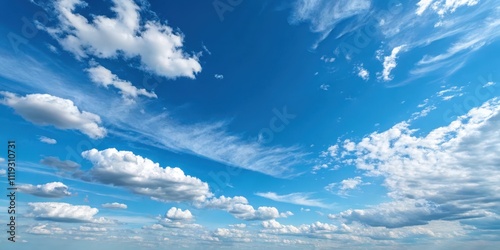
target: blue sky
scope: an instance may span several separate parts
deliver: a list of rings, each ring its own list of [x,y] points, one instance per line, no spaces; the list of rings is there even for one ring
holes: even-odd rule
[[[75,249],[128,249],[169,247],[176,249],[255,249],[367,249],[422,249],[493,249],[498,245],[500,216],[500,157],[500,103],[498,86],[500,6],[494,0],[464,0],[372,1],[368,0],[212,1],[117,1],[58,0],[1,2],[0,81],[1,141],[16,140],[17,228],[16,243],[8,242],[6,233],[1,242],[13,249],[51,249],[66,246]],[[1,186],[7,188],[7,155],[0,155]],[[4,195],[0,200],[1,218],[7,219],[8,201]]]

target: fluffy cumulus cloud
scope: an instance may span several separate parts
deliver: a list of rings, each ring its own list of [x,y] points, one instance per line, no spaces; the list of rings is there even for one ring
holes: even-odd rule
[[[0,92],[4,97],[0,102],[1,103],[12,108],[25,119],[35,124],[44,126],[48,124],[60,129],[67,129],[78,130],[93,139],[97,139],[105,137],[106,133],[106,129],[100,126],[101,120],[99,116],[90,112],[82,111],[70,100],[46,94],[31,94],[21,97],[9,92]]]
[[[189,220],[193,219],[193,216],[189,210],[183,210],[179,208],[173,207],[169,209],[166,214],[165,217],[171,220]]]
[[[126,209],[129,207],[125,204],[120,203],[116,202],[112,202],[114,203],[105,203],[101,205],[103,208],[114,209]]]
[[[202,202],[207,198],[212,196],[209,190],[208,184],[197,178],[186,175],[180,168],[162,167],[158,164],[148,159],[129,151],[120,151],[114,148],[110,148],[102,151],[95,149],[82,152],[82,156],[92,162],[93,166],[89,173],[94,180],[103,183],[126,188],[135,193],[147,196],[161,201],[170,202],[193,201]]]
[[[248,201],[245,197],[241,196],[229,197],[222,196],[218,198],[214,198],[210,199],[203,203],[196,205],[199,207],[212,208],[224,210],[230,213],[235,217],[239,219],[248,220],[268,220],[277,218],[282,217],[287,217],[291,215],[290,213],[281,213],[274,207],[267,207],[263,206],[256,209],[248,203]]]
[[[72,195],[71,194],[68,190],[67,186],[60,182],[50,182],[52,183],[48,183],[41,185],[36,185],[36,186],[29,184],[23,185],[19,185],[17,189],[21,192],[30,194],[36,196],[50,198],[60,198],[68,196]]]
[[[63,233],[65,231],[61,228],[57,227],[51,227],[47,224],[38,224],[40,225],[35,225],[31,226],[28,230],[25,231],[28,233],[38,235],[47,235],[59,233]]]
[[[96,208],[93,208],[89,206],[78,205],[74,205],[66,203],[52,202],[34,202],[28,204],[30,208],[28,216],[33,217],[39,220],[46,220],[64,222],[81,222],[102,223],[111,222],[103,217],[97,218],[93,217],[100,211]]]
[[[108,69],[100,65],[95,66],[87,69],[89,75],[91,80],[95,83],[106,88],[112,86],[117,89],[118,89],[123,99],[132,104],[138,96],[143,96],[151,98],[157,98],[156,94],[148,91],[144,89],[139,89],[134,86],[129,81],[121,80],[118,76],[114,74]]]
[[[63,49],[72,53],[79,59],[83,58],[94,57],[110,59],[121,57],[128,59],[138,58],[142,69],[155,74],[169,78],[185,77],[194,78],[196,73],[201,72],[201,66],[196,55],[190,55],[183,51],[184,35],[174,31],[172,27],[155,20],[143,20],[139,14],[148,10],[141,9],[133,0],[114,0],[111,10],[113,14],[111,18],[103,15],[91,15],[91,21],[76,11],[88,4],[80,0],[60,0],[55,2],[53,10],[58,21],[56,26],[44,28],[59,42]]]
[[[396,68],[397,64],[396,60],[398,56],[398,55],[405,47],[405,45],[401,45],[393,48],[390,55],[384,57],[383,66],[383,70],[379,75],[379,79],[381,79],[385,81],[390,81],[394,78],[391,75],[391,73],[394,68]]]
[[[321,201],[321,200],[311,198],[311,194],[309,193],[294,193],[283,195],[279,195],[273,192],[268,192],[266,193],[256,193],[256,195],[276,201],[281,202],[299,205],[310,206],[315,207],[328,208],[329,206]]]
[[[40,136],[39,139],[41,142],[49,144],[55,144],[58,142],[55,139],[43,136]]]
[[[59,170],[72,172],[78,170],[80,166],[78,163],[68,160],[63,161],[61,160],[57,157],[53,157],[49,156],[50,157],[44,157],[40,162],[41,164],[55,168]]]
[[[386,131],[373,133],[356,143],[354,151],[346,153],[347,157],[343,158],[344,163],[355,165],[358,170],[365,171],[366,175],[383,177],[385,185],[393,201],[365,209],[349,210],[333,216],[348,221],[358,221],[372,226],[395,227],[426,224],[435,220],[454,220],[471,223],[476,220],[490,220],[498,222],[500,211],[500,196],[498,190],[500,179],[500,137],[497,130],[500,125],[500,100],[493,99],[459,117],[448,125],[437,128],[424,135],[417,135],[407,122],[402,122]]]
[[[349,18],[367,13],[371,6],[371,1],[367,0],[356,0],[352,1],[346,0],[337,1],[321,0],[296,0],[293,7],[292,13],[290,17],[290,23],[295,24],[305,22],[310,24],[310,28],[312,32],[320,33],[321,37],[318,43],[325,39],[336,26],[340,22]],[[319,44],[316,44],[312,47],[315,47]]]
[[[356,67],[357,75],[361,78],[366,81],[369,80],[370,76],[370,74],[368,70],[363,67],[363,64],[360,65]]]

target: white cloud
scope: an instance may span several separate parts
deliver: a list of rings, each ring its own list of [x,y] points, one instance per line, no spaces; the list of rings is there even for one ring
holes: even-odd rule
[[[59,170],[70,171],[75,171],[79,169],[80,165],[77,163],[69,160],[63,161],[62,161],[57,157],[44,157],[40,162],[41,164],[55,168]]]
[[[396,60],[398,55],[405,47],[405,45],[399,45],[401,46],[394,47],[392,50],[391,55],[387,56],[384,57],[383,67],[383,71],[380,73],[379,78],[381,78],[385,81],[390,81],[394,78],[391,76],[391,72],[397,65]]]
[[[187,210],[187,209],[183,211],[182,209],[174,207],[173,207],[169,209],[166,214],[165,217],[171,220],[189,220],[193,219],[193,216],[189,210]]]
[[[184,35],[174,31],[170,26],[157,21],[141,20],[140,12],[149,10],[141,9],[133,0],[114,0],[111,10],[114,14],[114,18],[98,15],[91,15],[93,19],[89,20],[81,14],[76,13],[77,8],[87,6],[85,2],[78,0],[59,0],[54,5],[54,10],[58,20],[57,26],[44,28],[59,42],[63,49],[72,53],[78,58],[96,57],[100,58],[113,59],[120,57],[127,59],[139,58],[141,65],[141,69],[169,78],[185,77],[194,78],[196,73],[202,71],[196,55],[189,55],[182,50]]]
[[[166,202],[195,201],[201,202],[212,195],[209,190],[208,184],[197,178],[187,175],[179,168],[173,168],[169,167],[163,168],[149,159],[135,154],[129,151],[119,151],[113,148],[100,151],[93,149],[82,152],[82,156],[93,163],[93,167],[89,172],[94,180],[102,183],[109,184],[126,188],[135,193],[151,197],[158,200]]]
[[[326,204],[325,204],[320,200],[316,199],[312,199],[310,193],[292,193],[284,195],[279,195],[273,192],[269,192],[265,193],[256,193],[256,195],[269,199],[276,201],[281,202],[299,205],[309,206],[316,207],[327,208],[330,207]]]
[[[366,81],[369,80],[370,75],[369,71],[364,68],[362,63],[361,65],[357,66],[356,69],[358,73],[357,74],[359,77]]]
[[[349,18],[367,13],[371,6],[371,1],[367,0],[357,0],[353,1],[345,0],[338,1],[320,0],[296,0],[294,4],[290,20],[291,24],[296,24],[306,22],[310,24],[310,28],[312,32],[318,33],[322,34],[319,40],[313,47],[313,48],[317,47],[320,42],[324,40],[337,25],[340,22]]]
[[[487,83],[483,85],[483,89],[484,88],[490,87],[496,85],[496,83],[491,81],[487,82]]]
[[[417,15],[421,15],[427,10],[430,5],[431,9],[440,15],[443,15],[447,13],[451,13],[455,12],[456,9],[463,6],[471,6],[475,5],[480,1],[478,0],[421,0],[417,3],[418,9],[417,7],[416,13]]]
[[[326,63],[331,63],[335,61],[337,59],[333,57],[329,57],[324,55],[319,59],[325,62]]]
[[[102,217],[98,218],[93,217],[100,211],[96,208],[93,208],[89,206],[74,205],[66,203],[52,202],[33,202],[28,204],[30,208],[28,216],[33,217],[40,220],[47,220],[63,222],[79,222],[102,223],[109,223],[110,221]]]
[[[23,185],[19,185],[18,188],[20,192],[27,193],[36,196],[50,198],[60,198],[70,196],[71,194],[68,190],[67,186],[60,182],[50,182],[52,183],[48,183],[41,185],[36,185],[36,186],[29,184]]]
[[[452,98],[463,95],[463,91],[462,93],[464,87],[460,87],[460,88],[456,86],[453,86],[449,88],[438,92],[437,95],[437,96],[442,98],[445,101],[451,100]]]
[[[224,75],[220,74],[215,74],[214,77],[219,80],[220,80],[224,79]]]
[[[115,202],[111,203],[105,203],[101,205],[103,208],[114,209],[126,209],[129,207],[125,204]]]
[[[8,172],[4,169],[0,169],[0,174],[1,176],[5,176],[7,173]]]
[[[138,96],[143,96],[151,98],[157,98],[156,94],[148,91],[144,89],[140,89],[136,88],[133,84],[128,81],[122,80],[118,76],[114,74],[108,69],[100,65],[96,65],[96,66],[86,69],[90,77],[93,82],[106,88],[112,86],[118,89],[123,99],[129,102],[133,103]]]
[[[244,223],[238,223],[240,224],[235,224],[229,225],[229,227],[233,227],[243,229],[241,228],[245,228],[248,226]]]
[[[49,144],[56,144],[57,142],[58,141],[52,138],[49,138],[44,136],[40,136],[39,139],[41,142]]]
[[[203,203],[195,204],[199,207],[211,208],[220,209],[226,211],[230,213],[235,217],[239,219],[248,220],[266,220],[273,219],[285,216],[290,216],[286,213],[281,213],[274,207],[265,207],[263,206],[256,209],[253,206],[249,205],[248,201],[245,197],[241,196],[229,197],[222,196],[218,198],[214,198],[210,199]]]
[[[61,98],[47,94],[31,94],[21,97],[9,92],[0,92],[5,97],[0,102],[12,108],[25,119],[37,125],[51,125],[61,129],[71,129],[78,130],[83,133],[94,139],[103,138],[106,134],[106,129],[100,126],[101,120],[99,116],[89,112],[79,110],[71,100]]]
[[[366,185],[370,184],[368,183],[363,182],[361,177],[359,176],[355,176],[357,177],[345,179],[338,183],[331,183],[326,186],[325,185],[325,190],[332,192],[336,191],[337,194],[341,196],[347,196],[349,191],[356,189],[361,185]]]
[[[63,233],[64,231],[64,230],[58,227],[48,227],[48,224],[38,224],[40,225],[35,225],[30,227],[26,232],[31,234],[42,235],[50,235],[56,233]]]
[[[365,209],[349,210],[339,214],[335,217],[351,221],[357,221],[375,226],[400,227],[411,225],[423,225],[436,220],[457,220],[462,222],[466,219],[481,218],[497,218],[500,198],[497,185],[500,181],[500,171],[498,164],[500,157],[498,130],[500,123],[500,100],[492,99],[477,108],[471,109],[467,114],[460,116],[448,125],[437,128],[424,135],[414,135],[415,130],[409,128],[408,122],[401,122],[386,131],[373,133],[360,140],[356,146],[356,150],[343,159],[345,163],[355,165],[358,170],[365,171],[366,175],[382,177],[389,196],[393,201],[381,204]]]
[[[320,87],[320,89],[327,91],[329,89],[330,85],[326,84],[321,84]]]

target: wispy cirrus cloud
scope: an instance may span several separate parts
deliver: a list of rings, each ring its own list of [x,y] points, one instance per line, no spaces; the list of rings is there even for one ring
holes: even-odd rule
[[[331,207],[331,205],[325,204],[322,200],[316,199],[311,198],[312,194],[310,193],[293,193],[282,195],[277,194],[273,192],[267,192],[265,193],[256,193],[256,195],[262,197],[273,200],[279,202],[288,203],[298,205],[308,206],[312,207],[329,208]]]

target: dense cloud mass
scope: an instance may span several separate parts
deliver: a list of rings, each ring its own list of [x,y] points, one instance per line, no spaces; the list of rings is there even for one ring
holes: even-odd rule
[[[93,166],[90,172],[93,179],[99,182],[116,186],[127,188],[135,193],[147,196],[164,202],[197,201],[202,202],[208,197],[212,196],[207,183],[203,182],[199,179],[185,174],[180,168],[172,168],[170,167],[162,168],[159,164],[128,151],[119,151],[113,148],[100,151],[94,149],[82,152],[82,156],[92,162]]]
[[[433,220],[459,220],[484,217],[497,218],[500,211],[500,196],[498,192],[498,183],[500,183],[500,138],[498,128],[500,124],[500,100],[493,99],[461,116],[450,124],[433,130],[424,136],[416,136],[416,130],[412,130],[406,122],[399,123],[387,131],[373,133],[356,143],[354,151],[345,153],[344,162],[350,164],[372,176],[381,176],[385,178],[384,185],[389,189],[389,196],[395,200],[367,209],[348,210],[332,217],[352,221],[358,221],[373,226],[396,227],[425,224]]]

